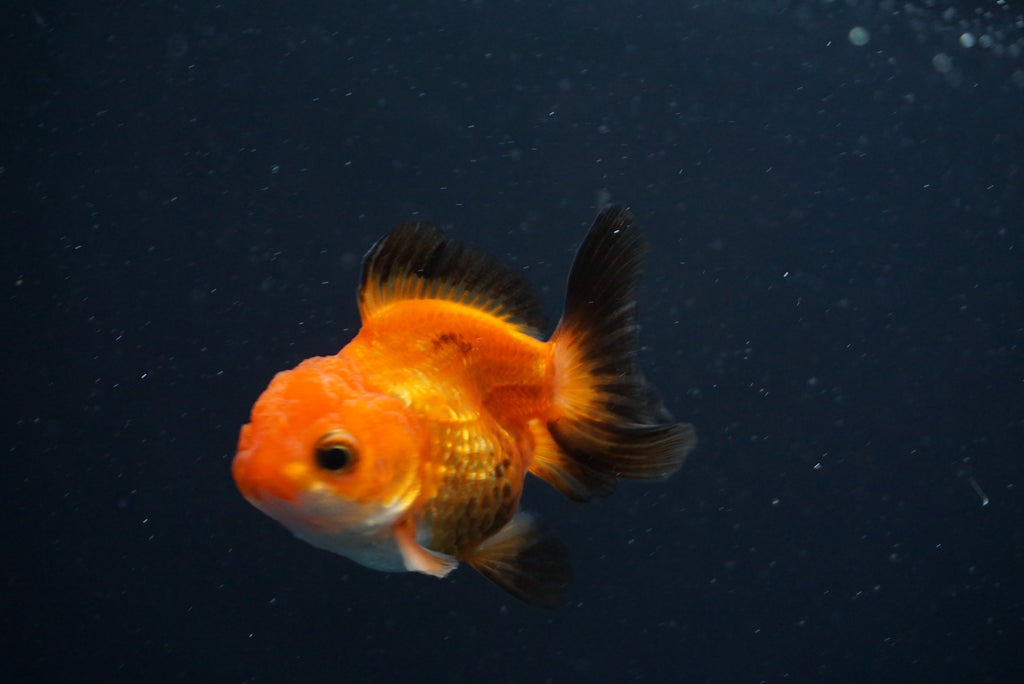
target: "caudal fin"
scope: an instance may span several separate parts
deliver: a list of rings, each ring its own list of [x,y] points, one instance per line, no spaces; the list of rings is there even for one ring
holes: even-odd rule
[[[570,273],[564,314],[551,340],[554,381],[552,414],[544,425],[531,424],[536,446],[531,471],[577,501],[613,492],[617,478],[640,479],[663,479],[676,471],[696,444],[695,430],[691,424],[666,422],[666,415],[637,367],[638,331],[636,316],[636,290],[646,246],[628,209],[615,205],[600,212],[579,250]]]

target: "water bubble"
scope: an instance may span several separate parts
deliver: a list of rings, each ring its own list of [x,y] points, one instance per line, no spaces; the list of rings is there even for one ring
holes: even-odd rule
[[[868,30],[861,26],[855,26],[848,32],[848,39],[851,44],[858,47],[866,45],[870,40],[870,34]]]
[[[932,59],[932,64],[935,70],[940,73],[949,73],[953,67],[953,61],[951,57],[945,53],[937,53]]]

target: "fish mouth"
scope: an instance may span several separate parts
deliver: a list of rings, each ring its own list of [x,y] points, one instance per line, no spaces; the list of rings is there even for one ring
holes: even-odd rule
[[[232,464],[232,474],[238,489],[245,499],[254,505],[270,500],[293,502],[297,493],[295,483],[289,481],[284,473],[262,467],[253,459],[249,453],[239,452],[235,457]]]
[[[340,497],[318,483],[305,487],[281,488],[280,480],[270,481],[245,476],[244,472],[236,481],[239,490],[249,503],[264,514],[286,527],[294,534],[304,539],[309,535],[350,535],[361,536],[393,523],[407,508],[402,501],[389,505],[378,503],[361,503]]]
[[[257,490],[250,478],[246,474],[244,465],[237,454],[232,463],[232,474],[237,488],[246,500],[253,502],[257,497]]]
[[[238,489],[245,499],[254,504],[269,499],[292,501],[302,488],[302,477],[306,470],[302,468],[295,469],[294,464],[283,463],[276,458],[268,458],[266,453],[260,451],[254,443],[252,424],[244,424],[241,429],[237,451],[232,462],[232,475]]]
[[[237,488],[244,498],[259,509],[264,502],[272,500],[286,502],[293,500],[295,496],[294,485],[286,481],[282,473],[273,471],[261,466],[249,452],[240,451],[235,457],[232,463],[232,474]]]
[[[262,512],[298,534],[300,530],[332,531],[342,527],[358,526],[364,517],[359,505],[334,495],[321,483],[309,480],[306,470],[300,467],[291,468],[270,464],[257,458],[250,451],[240,450],[232,462],[232,473],[238,490],[249,503]]]
[[[251,502],[257,500],[263,488],[259,486],[253,472],[251,451],[240,449],[236,454],[232,462],[232,475],[236,485],[243,497]],[[243,426],[243,436],[245,431],[248,426]]]

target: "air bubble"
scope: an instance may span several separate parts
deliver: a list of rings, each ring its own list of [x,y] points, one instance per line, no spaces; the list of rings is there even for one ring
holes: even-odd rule
[[[937,53],[932,59],[932,63],[935,70],[940,73],[949,73],[953,67],[953,62],[951,57],[945,53]]]
[[[870,40],[870,34],[868,30],[861,26],[855,26],[848,32],[848,39],[851,44],[858,47],[866,45]]]

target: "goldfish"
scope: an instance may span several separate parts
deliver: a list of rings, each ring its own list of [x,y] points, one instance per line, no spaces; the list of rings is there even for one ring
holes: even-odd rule
[[[547,525],[519,509],[526,476],[532,474],[578,502],[613,493],[618,479],[661,480],[676,472],[697,442],[693,425],[673,422],[638,366],[637,286],[646,245],[628,208],[613,205],[600,212],[578,250],[569,275],[562,317],[546,342],[541,305],[522,274],[420,222],[402,223],[378,241],[364,257],[358,296],[361,329],[336,355],[310,358],[276,375],[254,405],[240,436],[232,467],[234,480],[245,499],[306,542],[382,572],[412,571],[443,578],[463,561],[516,598],[541,608],[555,608],[565,602],[572,574],[567,548]]]

